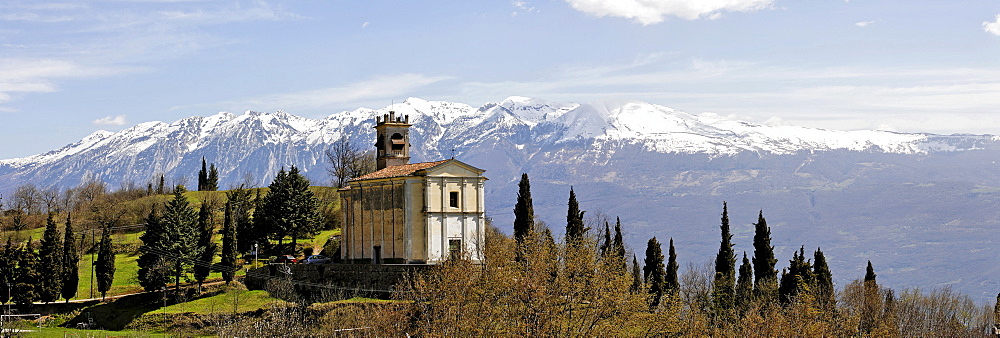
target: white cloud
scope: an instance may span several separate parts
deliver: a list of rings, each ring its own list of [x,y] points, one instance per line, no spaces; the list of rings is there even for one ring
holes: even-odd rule
[[[363,29],[367,28],[370,24],[370,23],[366,21],[367,22],[364,22],[361,26],[362,30]]]
[[[585,13],[601,17],[608,16],[621,17],[634,20],[644,25],[655,24],[663,21],[666,16],[673,16],[689,20],[704,18],[713,19],[717,18],[724,12],[750,12],[767,8],[771,6],[774,0],[564,0],[575,9]]]
[[[995,35],[1000,36],[1000,14],[998,14],[995,21],[991,22],[987,21],[983,23],[983,27],[986,32]]]
[[[125,115],[119,115],[114,117],[110,116],[103,117],[91,122],[95,125],[102,126],[121,126],[126,124]]]
[[[58,91],[58,87],[54,83],[59,80],[70,78],[94,78],[114,75],[136,71],[136,68],[97,66],[84,65],[76,62],[52,59],[30,59],[12,58],[4,59],[0,58],[0,103],[5,103],[11,101],[14,93],[46,93]]]
[[[876,22],[873,20],[869,20],[871,21],[865,21],[857,22],[856,21],[855,26],[860,27],[866,27]]]

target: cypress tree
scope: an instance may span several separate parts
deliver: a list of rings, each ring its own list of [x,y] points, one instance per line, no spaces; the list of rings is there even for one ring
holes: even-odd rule
[[[107,291],[111,289],[116,268],[115,265],[115,256],[112,249],[112,244],[110,234],[110,225],[106,225],[104,228],[98,250],[98,257],[95,263],[96,277],[98,286],[98,290],[101,294],[103,300],[106,296]]]
[[[678,270],[679,267],[672,237],[669,239],[668,261],[665,273],[665,289],[668,294],[673,295],[677,295],[679,291]]]
[[[814,253],[813,275],[815,279],[815,287],[812,289],[816,296],[817,304],[825,311],[833,311],[836,307],[835,291],[831,271],[830,271],[824,255],[819,247]]]
[[[605,259],[609,258],[613,254],[610,252],[612,243],[612,239],[609,222],[605,221],[605,228],[603,234],[603,240],[600,246],[599,250],[601,257]]]
[[[235,221],[232,214],[233,206],[232,201],[227,201],[225,205],[222,239],[222,252],[221,256],[222,276],[227,284],[231,283],[235,276],[237,257],[236,228]]]
[[[61,295],[67,302],[76,295],[79,284],[79,264],[80,256],[77,249],[76,240],[71,221],[71,215],[67,215],[64,232],[63,247],[63,251],[62,286]]]
[[[6,304],[7,302],[11,300],[11,295],[6,287],[9,284],[15,284],[15,273],[18,256],[15,249],[12,245],[12,238],[8,236],[6,245],[0,248],[0,303]]]
[[[36,253],[31,247],[29,238],[17,251],[16,258],[17,266],[14,270],[14,281],[12,289],[12,301],[17,304],[22,306],[29,305],[38,298],[37,288],[38,278],[37,265],[38,261]]]
[[[514,210],[515,217],[514,224],[514,236],[518,243],[522,243],[528,234],[534,231],[534,219],[533,204],[530,189],[530,183],[527,173],[522,173],[521,179],[518,184],[518,189],[517,198]]]
[[[664,261],[661,246],[656,237],[652,237],[647,243],[646,254],[643,270],[644,283],[649,286],[650,302],[650,308],[653,309],[657,308],[664,293],[665,280]]]
[[[755,233],[753,242],[754,252],[752,263],[754,270],[755,291],[765,304],[774,301],[777,294],[778,283],[776,265],[777,260],[774,254],[774,248],[771,244],[770,230],[763,215],[761,210],[759,214],[757,223],[754,224],[755,228]]]
[[[867,283],[871,282],[872,283],[876,283],[876,279],[877,275],[875,273],[872,265],[870,259],[867,264],[866,273],[865,277],[864,278],[864,282]]]
[[[255,201],[251,196],[251,191],[242,186],[227,192],[227,204],[231,205],[231,214],[235,228],[236,239],[235,242],[237,253],[251,251],[254,242],[263,243],[266,238],[266,232],[254,230],[254,224],[252,220],[252,211],[255,205]]]
[[[575,192],[571,186],[568,204],[566,235],[566,243],[570,245],[575,245],[582,242],[587,230],[583,223],[583,216],[586,211],[580,211]]]
[[[58,299],[62,290],[62,262],[63,250],[60,236],[54,218],[54,213],[50,212],[47,217],[46,224],[39,250],[39,260],[40,266],[45,267],[38,272],[38,282],[39,300],[46,303],[54,301]]]
[[[157,194],[164,194],[165,192],[165,178],[163,174],[161,174],[159,178],[159,180],[157,188]]]
[[[993,318],[995,327],[1000,328],[1000,293],[998,293],[997,298],[996,305],[995,303]]]
[[[211,221],[210,207],[204,202],[200,207],[198,216],[199,236],[197,244],[198,249],[201,253],[198,259],[198,263],[194,265],[194,275],[195,279],[199,284],[199,289],[211,271],[211,265],[218,250],[217,245],[213,242],[214,226]]]
[[[643,282],[640,272],[640,268],[635,255],[633,255],[632,270],[632,276],[633,278],[630,290],[633,294],[638,294],[642,288]],[[1000,295],[998,295],[998,304],[1000,304]]]
[[[198,173],[198,191],[203,191],[207,190],[207,183],[208,175],[205,157],[202,157],[201,165],[201,169]]]
[[[738,271],[738,277],[735,289],[735,305],[741,315],[742,315],[753,301],[753,269],[750,261],[747,257],[746,252],[744,252],[742,262]]]
[[[140,252],[137,262],[138,267],[137,278],[144,290],[149,291],[156,291],[166,286],[169,281],[170,273],[170,268],[167,258],[167,242],[165,231],[159,215],[154,204],[145,220],[146,226],[146,231],[139,237],[143,243],[140,248]]]
[[[624,260],[625,254],[625,247],[623,242],[623,238],[621,230],[621,225],[620,218],[616,216],[615,234],[612,243],[612,249],[614,256]]]
[[[211,191],[218,191],[218,171],[213,162],[209,168],[209,170],[206,181],[206,190]]]
[[[175,280],[175,288],[179,290],[181,276],[189,272],[192,267],[192,262],[200,257],[202,250],[198,246],[198,225],[197,214],[189,204],[187,198],[183,196],[185,189],[178,185],[174,191],[174,197],[166,203],[161,221],[165,235],[163,242],[165,246],[163,250],[165,256],[169,257],[172,262],[173,276]]]
[[[720,228],[721,230],[721,237],[720,248],[715,261],[715,272],[713,284],[713,303],[718,314],[727,314],[734,307],[734,300],[735,266],[736,258],[731,241],[732,237],[730,231],[730,227],[728,215],[727,204],[724,202]]]
[[[805,288],[811,288],[814,281],[811,264],[804,258],[804,247],[801,247],[799,251],[793,253],[793,258],[789,263],[789,267],[786,273],[782,274],[778,290],[779,296],[781,303],[787,305],[794,301],[801,291]]]

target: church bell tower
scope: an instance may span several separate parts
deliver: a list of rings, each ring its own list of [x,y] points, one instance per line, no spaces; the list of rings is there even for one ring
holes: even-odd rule
[[[382,116],[376,116],[376,123],[375,128],[377,133],[375,146],[377,150],[376,165],[376,170],[380,170],[390,166],[404,165],[408,163],[410,158],[409,153],[409,149],[410,145],[409,140],[408,129],[411,125],[408,122],[408,115],[396,118],[394,110]]]

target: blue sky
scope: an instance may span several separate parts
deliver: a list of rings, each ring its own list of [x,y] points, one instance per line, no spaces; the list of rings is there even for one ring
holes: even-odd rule
[[[476,106],[515,95],[581,103],[626,99],[656,103],[692,113],[712,112],[759,123],[800,125],[833,129],[882,129],[913,132],[1000,134],[1000,1],[850,0],[783,1],[779,0],[662,0],[428,1],[267,1],[129,0],[75,1],[2,0],[0,10],[0,158],[28,156],[70,144],[99,129],[117,131],[145,121],[172,121],[189,116],[231,112],[280,110],[314,119],[360,107],[381,108],[410,97],[461,102]]]

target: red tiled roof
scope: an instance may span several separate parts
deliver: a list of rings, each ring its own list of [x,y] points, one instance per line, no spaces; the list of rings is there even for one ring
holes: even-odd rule
[[[417,171],[433,167],[448,161],[451,159],[443,160],[432,162],[417,163],[394,166],[390,166],[372,173],[351,179],[351,181],[356,181],[387,178],[408,176],[412,176]]]

